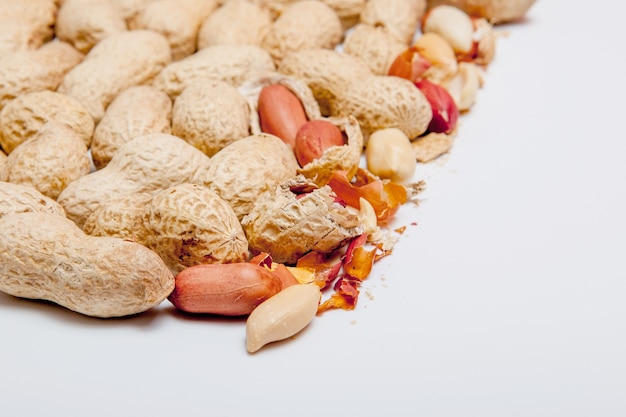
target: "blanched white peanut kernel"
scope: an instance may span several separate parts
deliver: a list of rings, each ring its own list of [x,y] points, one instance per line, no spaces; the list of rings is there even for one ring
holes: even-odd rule
[[[409,138],[400,130],[396,128],[387,128],[376,131],[370,137],[365,152],[367,167],[370,172],[384,179],[389,179],[394,182],[403,183],[411,179],[416,169],[416,161]]]
[[[376,240],[380,233],[380,228],[378,225],[376,213],[370,202],[360,196],[359,201],[360,208],[358,216],[364,229],[364,233],[368,233],[368,240]]]
[[[478,92],[482,85],[483,79],[482,70],[476,64],[468,62],[460,62],[458,66],[458,72],[444,85],[454,100],[460,112],[468,111],[474,103]]]
[[[474,26],[469,15],[462,10],[456,7],[447,5],[441,5],[431,9],[425,17],[422,29],[423,33],[435,32],[446,39],[457,53],[468,53],[473,48]]]
[[[256,307],[249,316],[246,323],[246,348],[249,353],[254,353],[269,343],[286,339],[298,333],[310,323],[316,315],[321,297],[321,292],[317,284],[300,284],[289,286]]]

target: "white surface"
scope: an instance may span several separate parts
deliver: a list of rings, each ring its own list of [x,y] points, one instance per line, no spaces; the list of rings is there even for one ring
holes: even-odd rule
[[[7,416],[430,416],[536,416],[626,416],[626,268],[623,257],[626,251],[626,139],[622,133],[625,59],[621,31],[624,8],[620,3],[599,0],[590,10],[584,1],[538,0],[524,23],[498,28],[511,34],[499,41],[496,60],[488,70],[485,87],[470,115],[463,117],[457,142],[451,154],[417,174],[430,184],[418,208],[402,207],[397,225],[410,224],[392,256],[382,260],[365,283],[356,312],[328,311],[294,340],[266,348],[254,355],[246,354],[243,321],[195,319],[176,314],[167,301],[153,313],[126,320],[92,320],[48,304],[25,301],[0,294],[0,414]]]

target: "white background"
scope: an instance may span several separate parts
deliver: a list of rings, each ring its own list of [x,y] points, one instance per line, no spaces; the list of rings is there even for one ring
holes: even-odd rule
[[[428,167],[420,167],[415,179],[426,179],[429,186],[418,207],[404,206],[396,224],[408,226],[393,255],[380,261],[364,285],[356,311],[327,311],[294,339],[265,348],[253,355],[246,354],[244,321],[185,317],[175,312],[167,301],[150,313],[120,321],[91,319],[49,304],[20,300],[0,293],[0,414],[7,416],[427,416],[481,417],[530,416],[626,416],[626,184],[626,138],[623,132],[626,66],[623,35],[625,9],[618,1],[574,2],[563,0],[538,0],[524,22],[497,28],[510,35],[499,40],[495,61],[488,69],[485,86],[470,114],[461,119],[459,136],[451,153]]]

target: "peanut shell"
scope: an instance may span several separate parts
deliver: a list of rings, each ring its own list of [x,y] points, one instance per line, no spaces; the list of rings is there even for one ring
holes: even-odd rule
[[[84,61],[68,72],[57,91],[73,97],[82,103],[97,123],[101,120],[109,104],[123,91],[129,87],[136,85],[149,83],[171,60],[171,51],[166,39],[161,35],[153,31],[145,30],[134,30],[122,32],[109,36],[101,41],[89,51]]]
[[[310,0],[303,0],[288,4],[280,15],[271,25],[261,44],[271,55],[275,62],[279,62],[290,52],[319,48],[334,49],[343,39],[343,30],[340,19],[332,8],[323,2]]]
[[[48,90],[44,90],[21,95],[7,104],[0,113],[0,146],[9,153],[20,144],[32,137],[49,121],[57,121],[66,124],[80,136],[86,147],[90,146],[94,132],[95,123],[83,105],[75,99],[64,94]]]
[[[84,230],[87,234],[95,236],[111,236],[134,240],[155,251],[175,274],[191,266],[201,264],[244,262],[248,259],[248,244],[240,224],[232,208],[212,190],[200,185],[187,183],[176,185],[147,197],[134,195],[103,203],[90,215],[85,224]]]
[[[13,213],[36,212],[43,212],[57,215],[65,217],[65,213],[61,205],[54,200],[44,195],[31,186],[6,182],[0,182],[0,218]]]
[[[352,83],[360,83],[373,74],[365,62],[358,58],[332,49],[310,49],[291,53],[282,60],[278,67],[278,72],[302,80],[308,85],[319,105],[322,115],[326,116],[338,114],[334,106],[337,97],[343,94],[344,90]]]
[[[111,0],[65,0],[59,9],[55,26],[55,33],[57,38],[71,44],[79,51],[86,54],[94,46],[103,39],[113,34],[128,30],[122,13]]]
[[[343,48],[345,53],[359,58],[368,65],[373,74],[380,75],[387,75],[389,68],[398,55],[402,53],[406,48],[406,44],[400,41],[390,34],[388,30],[384,27],[373,26],[365,23],[361,23],[356,25],[353,29],[347,36],[343,44]]]
[[[346,144],[342,146],[336,146],[328,148],[321,157],[312,161],[298,169],[298,173],[313,181],[319,186],[325,185],[336,170],[347,171],[347,176],[350,178],[355,174],[359,165],[364,144],[363,137],[360,127],[356,119],[352,116],[343,118],[333,118],[327,119],[342,130],[346,138]]]
[[[383,128],[396,127],[403,131],[410,138],[416,138],[425,132],[432,117],[432,111],[428,101],[415,85],[411,81],[398,77],[374,75],[358,83],[351,83],[342,95],[337,98],[335,105],[339,112],[345,115],[350,115],[356,118],[359,123],[366,143],[369,136],[372,132]]]
[[[250,0],[229,0],[213,12],[203,23],[198,33],[197,45],[198,49],[203,49],[213,45],[226,44],[250,44],[260,46],[265,35],[268,31],[273,21],[271,12],[267,8],[263,7],[258,3]]]
[[[125,316],[143,312],[159,304],[170,294],[174,287],[174,277],[157,254],[137,243],[117,238],[87,236],[71,220],[55,214],[34,212],[6,215],[0,218],[0,291],[17,297],[46,300],[85,315],[103,318]]]
[[[95,129],[91,146],[91,151],[94,164],[97,169],[101,169],[108,164],[116,151],[125,143],[136,137],[152,133],[171,133],[172,102],[168,95],[156,88],[147,85],[131,86],[119,94],[107,108],[104,116]]]
[[[136,194],[148,195],[176,184],[187,183],[194,174],[208,159],[206,155],[176,136],[162,133],[154,133],[137,137],[121,146],[106,167],[91,173],[70,184],[59,196],[57,200],[64,208],[68,217],[82,228],[87,218],[99,204],[120,197]]]
[[[152,30],[163,35],[167,40],[171,48],[173,61],[177,61],[192,54],[197,50],[197,38],[200,27],[203,22],[215,9],[220,3],[216,0],[159,0],[147,4],[133,19],[130,29],[143,29]]]
[[[38,48],[53,38],[54,34],[54,25],[58,7],[54,0],[30,0],[26,1],[4,0],[0,0],[0,29],[0,58],[17,51],[24,50],[33,50]]]
[[[203,49],[183,59],[170,63],[154,78],[153,85],[164,91],[174,100],[188,85],[199,79],[209,78],[225,81],[235,86],[242,84],[246,80],[275,69],[275,65],[269,53],[258,45],[215,45]]]
[[[47,197],[56,199],[67,186],[74,181],[88,174],[90,170],[90,162],[85,144],[82,138],[68,126],[60,122],[52,121],[44,125],[39,132],[13,150],[0,169],[0,181],[4,181],[32,186]]]
[[[298,166],[294,153],[288,145],[276,136],[262,133],[249,136],[234,142],[213,155],[203,166],[199,168],[193,178],[192,182],[208,186],[231,205],[240,221],[249,212],[259,196],[287,179],[295,176]]]
[[[221,80],[204,79],[192,83],[184,89],[174,102],[172,114],[172,133],[186,141],[207,155],[212,156],[221,149],[236,141],[249,135],[250,115],[251,111],[245,98],[235,87]]]
[[[426,10],[427,0],[369,0],[360,14],[360,23],[366,23],[372,26],[385,27],[391,35],[406,45],[410,43],[419,27],[420,20]]]
[[[47,90],[56,90],[63,80],[65,75],[83,60],[84,56],[69,44],[65,42],[57,41],[48,42],[36,50],[24,50],[13,53],[0,59],[0,100],[0,110],[4,107],[9,101],[23,94],[36,91]]]
[[[290,180],[287,180],[258,198],[249,214],[244,217],[241,222],[249,242],[250,249],[253,253],[268,252],[276,263],[295,264],[300,257],[311,251],[330,253],[352,238],[364,232],[357,216],[335,200],[335,196],[329,186],[318,188],[314,183],[300,176]],[[304,187],[311,192],[297,193],[291,190],[299,190]]]

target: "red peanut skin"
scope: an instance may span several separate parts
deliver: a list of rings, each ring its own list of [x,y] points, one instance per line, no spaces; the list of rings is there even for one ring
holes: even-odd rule
[[[295,138],[298,130],[307,120],[306,113],[302,104],[296,95],[283,85],[277,84],[264,86],[259,95],[257,106],[259,115],[261,129],[264,133],[268,133],[277,136],[286,143],[293,149],[295,148]]]
[[[265,268],[261,266],[248,263],[232,263],[230,264],[204,264],[192,266],[181,271],[175,278],[175,287],[168,299],[177,309],[190,313],[196,313],[213,314],[227,316],[244,316],[250,314],[255,307],[281,290],[282,286],[281,280]]]

